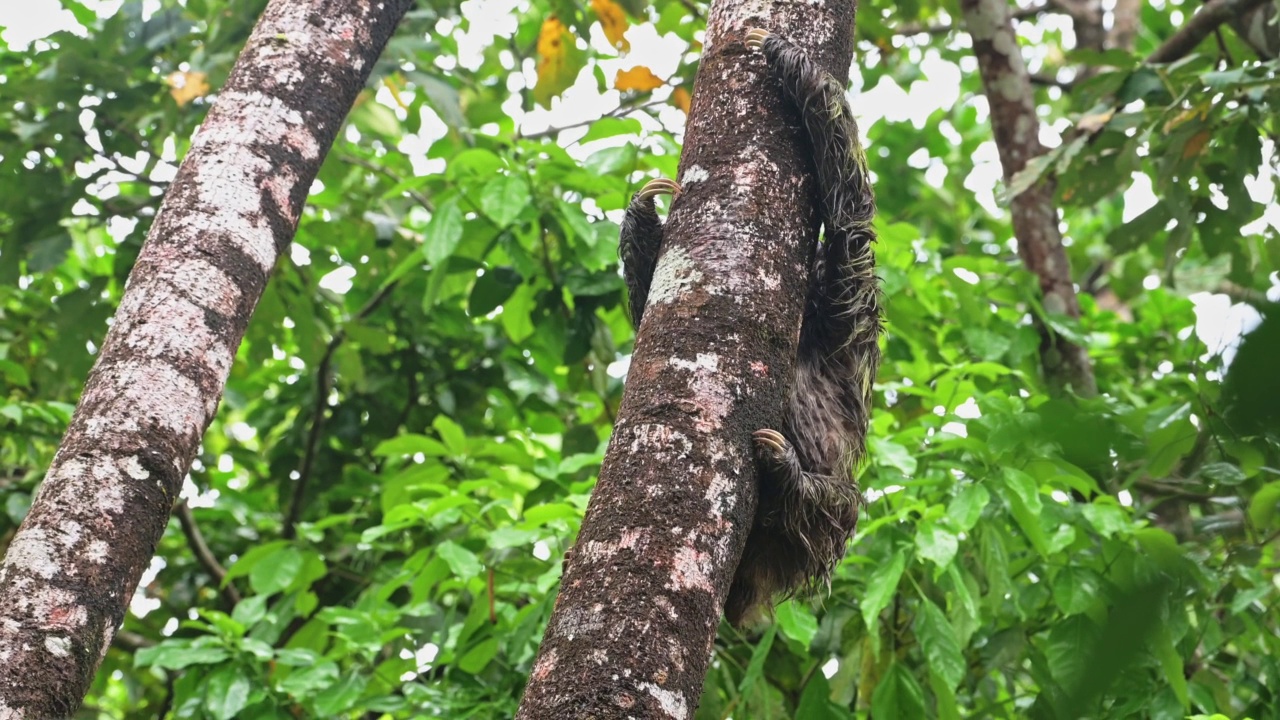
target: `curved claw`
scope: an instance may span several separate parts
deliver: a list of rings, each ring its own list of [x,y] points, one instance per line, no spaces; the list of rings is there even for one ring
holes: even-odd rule
[[[747,31],[745,43],[748,47],[755,49],[761,48],[764,42],[770,35],[768,31],[758,28],[753,28]]]
[[[753,432],[753,438],[757,445],[767,448],[776,454],[785,454],[789,448],[789,444],[785,437],[775,430],[769,429],[762,429]]]
[[[636,199],[643,200],[655,197],[662,194],[668,194],[674,196],[679,196],[682,192],[682,186],[678,183],[672,180],[665,178],[659,178],[648,181],[636,194]]]

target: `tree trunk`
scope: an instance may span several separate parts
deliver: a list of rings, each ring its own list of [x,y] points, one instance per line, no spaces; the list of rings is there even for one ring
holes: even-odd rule
[[[990,110],[991,122],[1006,184],[1034,158],[1043,153],[1031,81],[1014,32],[1007,0],[961,0],[961,6],[972,40]],[[1020,256],[1027,268],[1038,278],[1044,309],[1049,313],[1079,319],[1079,304],[1061,235],[1053,180],[1047,177],[1011,199],[1012,222]],[[1077,395],[1092,396],[1097,390],[1088,351],[1041,323],[1041,356],[1045,377],[1052,387],[1071,387]]]
[[[311,184],[349,109],[410,0],[365,3],[354,0],[274,0],[267,7],[172,184],[129,279],[127,289],[60,448],[0,568],[0,718],[68,718],[80,705],[165,527],[204,432],[213,417],[238,346],[278,256],[292,238]]]
[[[728,0],[713,1],[680,168],[683,195],[674,203],[614,432],[577,543],[566,560],[561,589],[517,717],[525,720],[573,718],[689,718],[697,706],[726,595],[756,511],[756,471],[749,445],[752,431],[778,425],[794,369],[803,303],[818,221],[813,170],[798,118],[766,71],[762,57],[743,45],[746,29],[759,26],[794,42],[836,78],[847,79],[852,50],[854,2],[748,4]]]

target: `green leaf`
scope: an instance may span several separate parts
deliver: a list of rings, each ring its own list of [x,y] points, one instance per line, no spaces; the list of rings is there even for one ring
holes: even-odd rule
[[[899,662],[895,661],[881,679],[872,696],[871,707],[872,716],[876,718],[891,718],[895,720],[913,720],[926,717],[923,690],[908,670]]]
[[[1043,557],[1048,558],[1052,553],[1048,539],[1041,524],[1040,512],[1042,507],[1038,488],[1034,479],[1026,473],[1007,467],[1002,475],[1007,490],[1005,499],[1018,525],[1036,550]]]
[[[250,584],[256,593],[270,595],[290,587],[297,578],[303,566],[304,558],[301,550],[293,546],[284,546],[255,564],[249,574]]]
[[[1084,615],[1075,615],[1056,624],[1049,629],[1048,638],[1044,651],[1053,680],[1061,687],[1073,687],[1079,684],[1084,677],[1086,666],[1086,659],[1098,640],[1099,635],[1098,628]]]
[[[946,569],[954,559],[958,550],[958,538],[954,533],[935,524],[931,521],[922,521],[918,528],[915,540],[920,556],[933,561],[937,566],[939,571]]]
[[[1238,485],[1245,482],[1247,478],[1240,468],[1232,464],[1223,462],[1206,463],[1200,470],[1200,475],[1210,482],[1230,486]]]
[[[236,667],[224,667],[216,671],[206,680],[204,706],[211,716],[219,720],[228,720],[235,717],[247,706],[252,686],[250,680]]]
[[[757,683],[761,682],[765,661],[768,656],[776,635],[777,625],[769,625],[764,634],[757,642],[738,687],[739,694],[745,694],[754,689]]]
[[[1101,497],[1096,499],[1091,503],[1082,507],[1081,512],[1098,533],[1105,537],[1110,537],[1127,532],[1132,526],[1130,511],[1118,505],[1114,498],[1106,497]]]
[[[140,649],[134,653],[135,667],[152,667],[169,670],[179,670],[193,665],[214,664],[222,663],[230,657],[229,651],[221,647],[192,647],[187,640],[168,640],[160,644],[149,648]]]
[[[496,655],[499,646],[497,638],[489,638],[475,645],[459,658],[457,665],[463,671],[472,674],[477,674],[484,670]]]
[[[899,550],[888,561],[881,564],[867,581],[867,593],[863,594],[861,605],[863,612],[863,620],[867,627],[867,632],[876,638],[876,624],[880,614],[888,605],[897,591],[897,584],[902,578],[902,570],[906,569],[906,552]]]
[[[447,80],[433,74],[411,71],[408,76],[413,82],[421,87],[426,95],[432,107],[446,124],[454,128],[467,128],[466,118],[462,110],[459,93]]]
[[[872,436],[868,438],[869,453],[874,459],[877,464],[895,468],[904,475],[911,476],[917,471],[917,460],[905,446],[876,436]]]
[[[289,544],[285,541],[271,541],[251,548],[241,556],[228,570],[223,582],[224,587],[227,582],[238,577],[247,576],[260,562],[276,553]]]
[[[639,120],[635,118],[604,117],[591,124],[586,134],[579,141],[584,144],[592,141],[627,134],[640,136],[642,130],[642,126]]]
[[[496,267],[487,269],[476,281],[469,298],[468,313],[473,316],[485,316],[501,306],[520,285],[523,279],[521,275],[510,267]]]
[[[436,546],[436,554],[446,562],[454,575],[464,580],[480,576],[485,568],[475,554],[451,541],[445,541]]]
[[[1271,527],[1280,508],[1280,481],[1269,483],[1261,488],[1254,494],[1249,503],[1249,518],[1254,527],[1260,530],[1266,530]]]
[[[1100,579],[1091,570],[1073,567],[1066,567],[1053,578],[1053,596],[1055,602],[1065,615],[1072,615],[1085,612],[1098,602],[1102,589]]]
[[[819,672],[812,675],[805,686],[796,709],[795,717],[807,720],[841,720],[850,716],[840,712],[831,701],[831,688],[825,676]]]
[[[422,454],[428,457],[444,457],[449,455],[449,449],[438,440],[424,435],[414,434],[404,434],[382,442],[373,449],[373,455],[384,457],[407,456]]]
[[[1168,687],[1172,688],[1182,706],[1184,713],[1190,702],[1188,686],[1184,670],[1184,661],[1176,647],[1168,625],[1161,624],[1154,633],[1152,639],[1153,646],[1163,672],[1164,680]]]
[[[506,175],[501,175],[486,184],[480,199],[481,207],[489,218],[493,220],[499,227],[507,227],[527,208],[531,198],[528,186],[522,178]]]
[[[784,636],[799,643],[802,647],[807,649],[811,644],[818,631],[818,623],[817,619],[809,608],[798,603],[792,599],[776,607],[775,614],[775,619]]]
[[[339,717],[343,713],[351,710],[364,691],[369,681],[368,676],[353,674],[346,674],[316,696],[315,707],[321,717]]]
[[[916,630],[931,670],[938,673],[945,682],[947,688],[952,691],[962,682],[967,672],[967,667],[954,629],[940,608],[928,599],[924,599],[920,602],[919,613],[916,620]]]
[[[990,501],[990,494],[982,485],[974,483],[967,486],[957,495],[951,501],[947,509],[947,516],[955,528],[961,532],[967,532],[975,526],[983,510]]]
[[[469,444],[462,428],[454,421],[444,415],[438,415],[432,423],[433,428],[439,433],[450,455],[454,457],[462,457],[468,454]]]
[[[453,254],[463,236],[463,215],[455,198],[451,198],[437,206],[424,232],[423,245],[424,256],[431,265],[437,265]]]

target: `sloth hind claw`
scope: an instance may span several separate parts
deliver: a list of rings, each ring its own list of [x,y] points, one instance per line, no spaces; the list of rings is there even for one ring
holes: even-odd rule
[[[783,468],[789,466],[794,459],[794,450],[788,440],[782,434],[775,430],[766,428],[753,432],[753,439],[757,455],[762,461],[775,468]]]
[[[747,31],[745,43],[749,47],[755,49],[761,48],[764,42],[770,35],[768,31],[758,28],[753,28]]]
[[[659,178],[648,181],[637,193],[636,197],[642,200],[652,198],[664,194],[675,196],[680,195],[683,190],[681,185],[676,181],[665,178]]]

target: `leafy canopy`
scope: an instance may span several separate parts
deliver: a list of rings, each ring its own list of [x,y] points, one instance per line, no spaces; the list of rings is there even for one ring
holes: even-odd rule
[[[1239,345],[1215,341],[1215,325],[1255,322],[1280,261],[1274,207],[1277,71],[1228,29],[1171,66],[1141,63],[1200,3],[1143,3],[1134,51],[1075,51],[1069,20],[1048,10],[1019,26],[1052,150],[1013,186],[1054,173],[1085,317],[1078,323],[1045,316],[1052,329],[1090,346],[1102,395],[1090,401],[1051,398],[1039,374],[1036,282],[1017,263],[978,76],[963,31],[902,33],[952,22],[953,3],[872,1],[860,7],[854,96],[877,181],[880,268],[890,320],[864,485],[873,502],[827,599],[787,603],[752,637],[722,632],[698,718],[1099,717],[1269,716],[1280,681],[1275,575],[1280,496],[1275,409],[1276,313]],[[403,24],[320,174],[289,257],[282,259],[256,313],[186,492],[202,537],[243,599],[232,607],[176,520],[90,695],[84,717],[278,718],[307,717],[510,717],[524,683],[611,428],[630,342],[615,251],[618,211],[645,177],[674,175],[706,8],[700,1],[422,3]],[[51,458],[167,182],[245,40],[262,1],[125,2],[114,13],[62,0],[79,28],[0,51],[0,528],[9,538]],[[547,123],[588,101],[600,105],[559,132]]]

